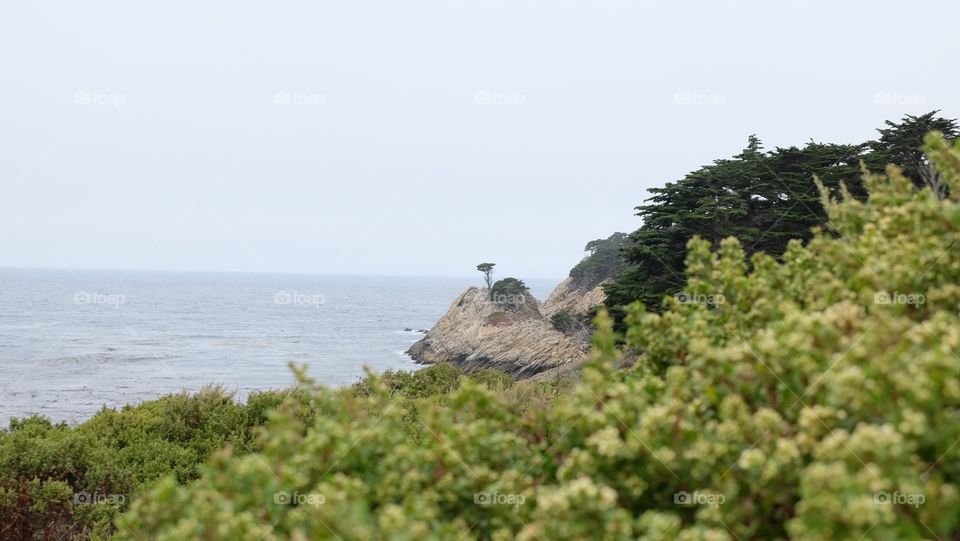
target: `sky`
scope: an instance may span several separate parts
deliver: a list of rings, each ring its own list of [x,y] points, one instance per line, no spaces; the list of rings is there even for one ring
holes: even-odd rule
[[[942,108],[944,116],[959,117],[957,56],[960,1],[828,1],[408,0],[243,2],[215,0],[157,2],[0,0],[0,266],[291,273],[469,276],[479,262],[494,261],[500,274],[528,278],[562,277],[581,258],[585,242],[641,225],[633,210],[655,188],[717,158],[734,155],[755,132],[768,148],[818,142],[863,142],[886,120]]]

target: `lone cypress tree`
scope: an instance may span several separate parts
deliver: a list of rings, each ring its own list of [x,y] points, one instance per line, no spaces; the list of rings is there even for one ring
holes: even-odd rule
[[[477,270],[483,273],[487,289],[491,289],[492,285],[492,276],[494,271],[495,263],[482,263],[477,266]]]

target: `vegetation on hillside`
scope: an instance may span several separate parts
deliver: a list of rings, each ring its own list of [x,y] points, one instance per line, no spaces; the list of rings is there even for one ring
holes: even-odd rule
[[[749,245],[735,239],[692,239],[687,254],[685,300],[667,296],[657,314],[636,303],[627,310],[627,344],[641,353],[631,370],[616,370],[620,355],[609,318],[599,317],[593,359],[574,388],[559,394],[545,385],[499,388],[464,380],[446,395],[398,401],[390,379],[372,377],[362,393],[310,385],[312,421],[305,420],[294,400],[280,407],[254,453],[224,450],[203,467],[199,478],[184,485],[169,475],[136,501],[120,521],[119,539],[231,539],[255,541],[289,539],[514,539],[705,540],[770,539],[823,540],[958,538],[960,530],[960,360],[954,353],[960,345],[960,260],[951,252],[960,241],[960,145],[950,149],[942,137],[931,137],[928,150],[950,195],[942,199],[930,189],[919,190],[896,168],[862,178],[867,200],[840,186],[841,200],[831,200],[829,183],[819,189],[830,222],[805,245],[794,239],[779,256],[756,253],[746,262]]]
[[[580,333],[586,330],[592,329],[592,318],[586,314],[572,314],[564,310],[560,310],[551,315],[550,320],[552,327],[556,330],[565,334],[572,335]]]
[[[813,180],[814,176],[835,196],[839,195],[842,183],[849,194],[861,200],[866,197],[860,167],[861,160],[874,170],[882,170],[887,163],[900,164],[916,181],[917,187],[939,181],[930,174],[929,162],[921,148],[924,134],[938,130],[950,141],[960,135],[956,121],[938,117],[935,111],[921,116],[907,116],[900,123],[887,122],[878,140],[855,145],[810,142],[802,147],[778,148],[765,152],[758,137],[751,136],[745,149],[733,158],[719,160],[661,188],[650,189],[652,197],[636,209],[644,224],[630,235],[630,244],[622,253],[628,267],[614,283],[605,286],[606,305],[621,321],[624,307],[637,300],[646,304],[650,310],[660,310],[663,297],[680,292],[686,281],[684,266],[687,242],[695,236],[708,241],[716,249],[723,238],[734,236],[740,240],[747,258],[758,251],[780,258],[792,239],[809,240],[812,228],[824,224],[827,217],[819,203],[819,191]]]
[[[491,288],[491,299],[495,304],[503,306],[516,307],[526,305],[526,296],[530,291],[523,281],[513,277],[509,277],[496,281]]]
[[[591,254],[571,269],[569,275],[573,280],[575,286],[584,292],[592,289],[604,281],[616,278],[624,269],[626,265],[625,261],[621,256],[621,252],[630,239],[627,234],[618,232],[605,239],[599,239],[586,243],[585,250]]]

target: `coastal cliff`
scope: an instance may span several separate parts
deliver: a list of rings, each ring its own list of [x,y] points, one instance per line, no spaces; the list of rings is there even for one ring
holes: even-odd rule
[[[472,287],[454,301],[449,310],[425,336],[406,352],[416,361],[426,364],[449,362],[468,370],[487,368],[500,370],[519,378],[525,378],[584,358],[589,352],[588,344],[570,337],[554,329],[543,314],[540,302],[527,292],[518,302],[507,304],[490,301],[489,290]]]
[[[624,267],[619,251],[628,238],[624,233],[616,233],[609,238],[592,241],[584,248],[590,253],[569,272],[569,276],[558,285],[542,305],[519,280],[508,278],[492,285],[494,291],[472,287],[456,299],[447,312],[427,334],[406,352],[416,361],[425,364],[448,362],[467,370],[490,368],[505,372],[519,378],[545,377],[544,372],[556,375],[579,368],[589,356],[592,331],[589,314],[592,308],[605,303],[603,285],[615,279]],[[497,294],[498,284],[508,284],[515,288],[510,294]]]
[[[602,287],[619,277],[626,265],[621,256],[621,251],[629,239],[625,233],[615,233],[606,239],[600,239],[589,242],[584,248],[591,253],[571,269],[567,278],[553,291],[544,304],[544,313],[548,318],[560,313],[575,317],[585,316],[594,307],[602,304],[607,299]]]
[[[560,312],[579,315],[588,313],[592,307],[604,304],[605,299],[603,285],[610,281],[605,280],[591,287],[585,289],[574,277],[568,277],[555,288],[543,305],[543,313],[548,318]]]

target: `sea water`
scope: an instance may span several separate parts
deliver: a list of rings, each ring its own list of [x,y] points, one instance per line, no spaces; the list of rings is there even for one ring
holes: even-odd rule
[[[285,388],[295,382],[288,363],[305,364],[309,375],[321,383],[333,386],[349,385],[363,376],[365,366],[376,371],[418,369],[404,351],[423,335],[417,331],[430,328],[468,286],[481,284],[482,278],[353,276],[0,269],[0,425],[5,426],[10,418],[39,414],[56,421],[82,422],[104,406],[118,407],[181,391],[195,391],[207,384],[220,384],[241,399],[252,391]],[[558,280],[525,280],[534,295],[542,301]]]

